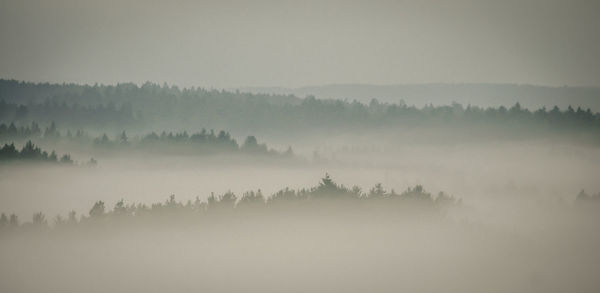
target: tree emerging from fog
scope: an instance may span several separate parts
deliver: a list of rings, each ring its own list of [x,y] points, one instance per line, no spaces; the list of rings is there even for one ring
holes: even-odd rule
[[[278,151],[268,147],[265,143],[260,143],[254,135],[247,136],[242,145],[228,132],[223,130],[216,132],[212,129],[208,130],[203,128],[201,131],[190,134],[186,131],[178,132],[169,132],[163,131],[159,134],[153,131],[149,133],[131,137],[124,130],[112,137],[105,133],[93,137],[83,130],[79,129],[75,131],[68,130],[64,131],[59,130],[53,121],[43,130],[36,121],[30,124],[17,127],[14,123],[6,124],[0,123],[0,140],[9,141],[28,141],[35,140],[51,145],[61,144],[71,147],[77,147],[89,152],[94,150],[115,151],[133,150],[138,151],[173,152],[183,154],[203,154],[237,152],[247,154],[277,156],[290,158],[295,155],[290,145],[285,151]]]
[[[29,141],[19,150],[15,147],[14,143],[9,144],[5,144],[0,150],[0,162],[13,161],[45,162],[65,164],[72,165],[74,162],[69,154],[64,154],[59,158],[55,151],[48,152],[43,150],[35,145],[30,141]]]
[[[295,190],[287,188],[281,190],[266,198],[260,190],[246,192],[240,197],[230,191],[217,195],[213,193],[203,202],[198,197],[193,201],[182,202],[176,201],[175,195],[171,195],[165,202],[148,205],[144,204],[126,204],[124,200],[118,201],[112,210],[107,209],[104,201],[96,201],[87,214],[82,214],[78,219],[74,210],[65,218],[59,215],[54,218],[54,227],[69,225],[92,223],[99,221],[121,220],[126,218],[133,219],[163,218],[168,219],[186,218],[191,215],[206,216],[232,212],[237,215],[250,211],[256,212],[259,216],[283,209],[287,212],[309,212],[314,209],[325,208],[332,211],[350,209],[375,208],[375,211],[385,208],[389,211],[389,207],[408,208],[396,210],[400,213],[415,208],[425,208],[425,211],[439,210],[439,208],[461,205],[461,201],[442,192],[434,197],[420,185],[408,189],[401,193],[385,190],[380,183],[367,193],[362,192],[360,188],[356,186],[349,188],[335,182],[327,173],[321,180],[317,186]],[[19,223],[18,217],[12,213],[9,217],[3,213],[0,218],[0,228],[13,229],[20,227],[45,227],[49,225],[45,215],[41,211],[34,214],[31,222]]]

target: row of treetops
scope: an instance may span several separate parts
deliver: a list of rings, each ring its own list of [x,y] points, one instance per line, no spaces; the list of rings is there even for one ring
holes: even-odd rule
[[[421,118],[460,118],[496,121],[507,120],[524,120],[546,122],[558,122],[570,124],[582,124],[597,123],[600,119],[600,113],[594,112],[589,108],[574,107],[570,106],[563,110],[556,106],[549,109],[545,107],[532,110],[522,107],[518,102],[509,107],[502,106],[485,108],[473,105],[464,105],[457,103],[449,105],[437,105],[429,104],[420,108],[402,103],[382,103],[373,98],[370,103],[364,104],[356,101],[352,102],[333,100],[319,99],[309,96],[294,104],[281,105],[266,103],[250,104],[255,107],[262,106],[269,108],[270,112],[277,109],[284,113],[303,116],[344,117],[345,120],[361,120],[366,118],[387,117],[408,118],[412,119]],[[131,123],[137,120],[145,120],[144,115],[140,114],[136,116],[130,102],[122,102],[118,108],[114,101],[94,106],[82,106],[78,104],[70,105],[65,102],[59,103],[48,100],[41,104],[23,104],[9,103],[0,99],[0,114],[21,121],[51,116],[51,114],[58,116],[69,114],[82,119],[86,117],[100,121],[104,118],[111,120],[117,120],[123,123]],[[233,109],[241,109],[240,105],[233,105]],[[244,104],[248,102],[240,100],[239,103]],[[158,108],[155,112],[161,112]]]
[[[32,122],[31,124],[18,126],[14,123],[6,124],[4,123],[0,124],[0,139],[7,140],[20,140],[41,139],[54,142],[61,140],[68,140],[80,143],[88,143],[95,146],[105,148],[125,147],[126,146],[178,145],[180,146],[187,145],[195,147],[202,146],[218,148],[221,151],[240,151],[258,154],[283,155],[290,157],[294,156],[291,146],[285,152],[280,152],[269,148],[265,143],[259,143],[255,136],[247,136],[241,145],[233,138],[229,132],[222,130],[218,132],[204,129],[198,132],[190,134],[186,131],[178,132],[168,132],[164,131],[159,134],[155,132],[151,132],[143,135],[130,138],[124,130],[117,136],[111,138],[105,133],[94,138],[82,130],[77,130],[73,132],[69,130],[61,132],[57,128],[55,123],[53,122],[42,130],[38,123]]]
[[[547,125],[553,128],[600,127],[600,113],[594,112],[589,108],[570,106],[562,110],[556,106],[550,108],[528,109],[515,102],[514,106],[484,107],[454,103],[447,105],[426,105],[422,107],[411,106],[401,101],[397,103],[383,103],[373,98],[369,103],[342,100],[320,99],[310,96],[303,98],[285,95],[274,95],[198,89],[180,89],[172,86],[123,84],[115,86],[94,86],[37,84],[0,80],[0,117],[7,117],[5,121],[55,121],[68,125],[122,125],[144,125],[168,121],[170,125],[207,125],[212,122],[224,125],[230,130],[266,128],[290,130],[303,128],[309,130],[324,123],[338,127],[361,125],[397,125],[394,121],[402,123],[416,122],[421,123],[431,122],[446,125],[450,122],[482,125],[481,121],[499,125],[507,121],[528,125],[535,124]]]
[[[166,201],[149,205],[141,204],[127,204],[122,200],[116,203],[112,210],[108,210],[103,201],[97,201],[86,215],[78,216],[76,212],[72,211],[65,217],[58,215],[53,220],[55,228],[68,224],[72,225],[89,223],[95,221],[105,221],[118,220],[126,218],[135,219],[169,216],[206,215],[216,212],[233,212],[274,210],[290,208],[296,209],[325,207],[334,209],[339,206],[342,210],[349,207],[343,203],[355,203],[382,202],[381,207],[390,207],[391,202],[397,200],[397,205],[410,205],[422,207],[429,209],[452,206],[461,204],[460,200],[441,192],[435,198],[420,185],[408,189],[401,193],[397,193],[393,190],[389,191],[385,190],[381,184],[377,184],[367,192],[363,192],[360,188],[356,186],[349,188],[334,182],[331,177],[327,174],[316,187],[296,190],[286,188],[275,193],[269,197],[265,197],[260,190],[247,192],[238,198],[233,192],[227,192],[221,195],[212,194],[203,202],[197,196],[195,201],[180,202],[175,200],[175,196],[171,195]],[[40,212],[34,214],[32,221],[21,224],[17,215],[13,214],[9,216],[3,213],[0,217],[0,230],[25,226],[49,227],[48,220],[44,214]]]
[[[247,216],[247,212],[257,212],[252,215],[266,215],[270,212],[282,212],[289,216],[295,211],[307,217],[321,214],[310,214],[311,211],[325,212],[331,215],[337,211],[349,213],[353,217],[361,215],[374,215],[367,212],[371,211],[378,215],[383,215],[387,212],[394,214],[412,215],[423,213],[429,215],[433,212],[438,214],[448,208],[461,206],[463,201],[440,191],[435,197],[420,185],[407,188],[404,192],[398,193],[393,190],[385,190],[381,184],[377,184],[365,193],[357,186],[350,188],[334,182],[327,173],[315,187],[296,190],[285,188],[266,198],[260,190],[246,192],[240,197],[229,191],[220,195],[211,194],[204,202],[198,198],[184,202],[177,201],[174,195],[169,196],[167,200],[149,205],[138,203],[126,204],[124,200],[118,201],[112,209],[108,209],[103,201],[96,201],[87,214],[78,215],[73,209],[66,217],[59,215],[49,221],[43,212],[35,213],[30,221],[20,223],[18,215],[1,213],[0,218],[0,231],[14,231],[20,228],[55,228],[84,226],[97,223],[112,224],[121,224],[125,220],[156,220],[160,221],[175,220],[192,220],[198,217],[227,215],[232,218],[236,215]],[[575,199],[579,206],[596,207],[600,202],[600,193],[591,196],[582,190]]]
[[[27,141],[23,147],[19,150],[14,143],[6,144],[0,148],[0,162],[14,161],[33,162],[55,163],[65,165],[73,165],[77,164],[72,159],[70,154],[63,154],[60,158],[54,150],[50,152],[43,150],[31,141]],[[90,165],[96,165],[96,160],[92,158],[85,164]]]

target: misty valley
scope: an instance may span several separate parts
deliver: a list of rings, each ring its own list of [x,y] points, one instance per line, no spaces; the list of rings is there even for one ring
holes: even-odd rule
[[[182,88],[154,83],[105,85],[53,84],[0,79],[0,292],[324,292],[596,292],[600,286],[596,273],[600,270],[600,179],[600,113],[580,106],[527,108],[517,103],[507,107],[452,104],[414,106],[403,102],[353,101],[287,94]]]
[[[578,0],[301,0],[152,0],[0,0],[0,293],[199,293],[401,293],[600,293],[600,33],[600,1]]]

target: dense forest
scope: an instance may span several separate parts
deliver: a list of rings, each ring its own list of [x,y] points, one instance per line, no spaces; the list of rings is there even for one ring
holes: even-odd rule
[[[74,162],[69,154],[64,154],[59,158],[54,150],[49,153],[43,150],[35,145],[30,141],[29,141],[19,150],[15,147],[14,143],[9,144],[5,144],[0,150],[0,162],[16,161],[37,162],[42,162],[66,164],[70,165],[74,164]],[[89,163],[91,164],[95,164],[95,160],[91,159]]]
[[[441,191],[434,197],[419,184],[398,194],[394,190],[386,191],[380,183],[366,192],[355,186],[351,188],[335,183],[327,173],[315,187],[296,190],[285,188],[266,198],[260,190],[246,192],[240,197],[230,191],[219,195],[212,193],[205,201],[201,201],[198,196],[194,201],[189,200],[184,203],[175,200],[175,195],[171,195],[165,202],[148,205],[142,203],[136,204],[127,204],[122,200],[118,201],[112,210],[108,209],[103,201],[97,201],[90,210],[88,214],[84,214],[77,218],[77,211],[72,211],[65,217],[59,215],[54,218],[54,226],[59,227],[64,224],[82,224],[100,220],[105,221],[122,220],[126,218],[137,219],[159,218],[195,215],[200,216],[210,215],[215,212],[237,211],[242,212],[251,210],[263,213],[285,209],[286,214],[293,211],[308,212],[324,208],[330,211],[359,208],[364,204],[375,204],[378,213],[395,206],[399,207],[406,206],[422,208],[429,211],[442,207],[460,205],[462,201]],[[34,226],[46,226],[50,224],[44,213],[38,212],[33,215],[32,221],[20,225],[18,216],[14,214],[8,216],[2,212],[0,219],[0,229]]]
[[[204,129],[198,132],[190,134],[186,131],[178,132],[169,132],[163,131],[159,134],[152,132],[129,138],[125,130],[111,139],[105,132],[95,137],[81,129],[74,131],[68,130],[60,132],[54,122],[43,128],[36,122],[31,122],[31,124],[18,126],[14,123],[6,124],[0,123],[0,141],[19,141],[34,140],[52,144],[60,143],[69,147],[90,147],[100,150],[146,150],[163,151],[168,148],[178,150],[182,153],[197,154],[238,152],[248,154],[293,157],[294,153],[291,147],[282,152],[277,151],[258,141],[255,136],[247,136],[242,144],[238,143],[236,139],[232,137],[230,133],[223,130],[216,132],[212,129],[208,130]]]
[[[114,85],[39,84],[10,80],[0,80],[0,121],[7,123],[14,121],[22,123],[49,123],[53,120],[62,127],[88,126],[92,129],[110,129],[116,131],[124,130],[179,129],[201,126],[226,129],[237,132],[288,133],[292,130],[317,132],[335,129],[369,129],[385,127],[422,127],[433,126],[442,127],[465,126],[490,131],[502,131],[525,132],[534,136],[539,130],[561,133],[590,133],[597,134],[600,130],[600,113],[576,107],[529,110],[517,103],[511,107],[486,108],[455,103],[443,106],[426,105],[420,108],[402,103],[383,103],[373,99],[367,104],[356,101],[318,99],[312,96],[301,98],[289,95],[251,94],[237,91],[211,90],[196,88],[181,89],[175,86],[146,83],[141,86],[129,83]]]
[[[101,293],[228,292],[259,293],[303,292],[318,293],[480,293],[600,293],[600,33],[600,1],[363,0],[151,1],[0,0],[0,293]]]
[[[408,104],[420,106],[430,103],[437,105],[446,105],[456,102],[464,105],[475,104],[485,107],[498,107],[502,105],[509,107],[518,102],[523,106],[530,109],[535,109],[544,107],[551,108],[555,105],[565,110],[569,105],[578,105],[585,109],[589,107],[594,111],[598,111],[600,107],[600,100],[596,97],[600,96],[600,87],[572,86],[546,86],[526,84],[498,83],[425,83],[423,84],[406,84],[384,85],[362,84],[337,84],[310,86],[296,88],[274,87],[252,87],[240,88],[240,90],[258,93],[291,94],[298,96],[314,95],[318,98],[343,99],[356,100],[367,103],[374,97],[383,102],[396,102],[401,99]]]
[[[18,228],[58,228],[82,226],[99,223],[121,225],[125,219],[137,223],[149,220],[167,221],[176,220],[190,220],[209,216],[224,215],[231,217],[237,215],[248,216],[247,212],[258,212],[254,215],[264,216],[272,212],[282,212],[287,213],[298,212],[305,217],[316,216],[312,212],[324,212],[328,214],[338,211],[363,214],[373,212],[372,216],[380,216],[385,212],[400,213],[415,212],[428,214],[432,212],[438,213],[444,208],[461,206],[463,201],[441,191],[435,197],[419,184],[400,193],[386,189],[379,183],[364,193],[357,185],[350,188],[336,182],[326,173],[317,186],[297,190],[285,188],[267,197],[260,190],[244,192],[240,197],[230,191],[216,196],[213,192],[205,201],[198,199],[181,202],[176,200],[174,195],[169,196],[167,200],[149,205],[141,203],[127,203],[122,199],[115,204],[111,211],[103,201],[96,201],[87,214],[78,215],[76,211],[69,212],[67,216],[58,215],[50,220],[43,212],[36,212],[30,221],[21,222],[16,214],[2,213],[0,217],[0,231],[13,231]],[[576,198],[576,203],[592,205],[600,202],[600,193],[591,196],[582,190]]]

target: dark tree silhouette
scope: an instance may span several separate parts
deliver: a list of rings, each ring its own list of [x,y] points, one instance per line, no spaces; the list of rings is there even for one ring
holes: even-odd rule
[[[89,216],[92,218],[96,218],[95,219],[103,217],[105,214],[105,206],[103,201],[97,201],[93,206],[89,212]]]
[[[69,154],[63,155],[59,160],[57,155],[55,151],[52,151],[49,155],[47,151],[43,151],[38,147],[30,141],[27,142],[19,152],[13,143],[9,144],[5,144],[0,150],[0,162],[5,161],[16,160],[20,160],[36,162],[48,162],[66,164],[71,165],[75,163],[71,158]]]

